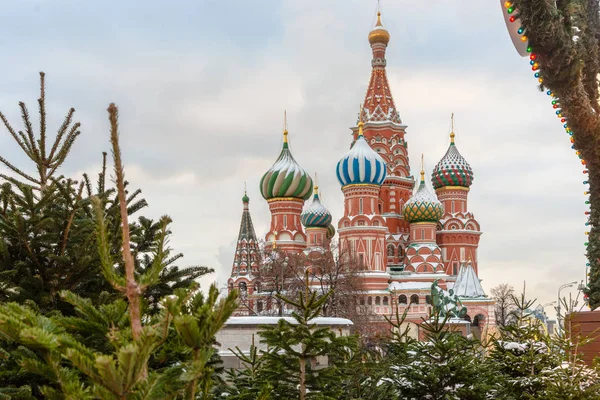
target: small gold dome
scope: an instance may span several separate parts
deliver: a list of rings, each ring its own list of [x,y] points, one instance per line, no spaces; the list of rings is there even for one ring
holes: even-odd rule
[[[378,43],[382,43],[386,45],[389,43],[390,37],[389,33],[383,26],[380,18],[381,14],[379,11],[377,14],[378,19],[375,27],[369,34],[368,38],[371,45]]]

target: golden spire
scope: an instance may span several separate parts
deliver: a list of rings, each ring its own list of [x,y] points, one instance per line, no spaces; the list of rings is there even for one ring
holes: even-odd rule
[[[283,129],[284,143],[287,144],[288,142],[288,138],[287,121],[287,117],[286,110],[284,110],[284,131]]]
[[[424,167],[424,155],[422,152],[421,163],[421,169],[420,173],[421,179],[421,183],[424,183],[424,174],[425,176]]]
[[[380,0],[378,0],[377,3],[377,21],[376,26],[382,26],[381,20],[380,18],[381,14],[380,9]]]
[[[314,183],[315,181],[314,190],[314,194],[317,195],[318,195],[318,187],[319,189],[318,185],[317,174],[315,171],[315,178]]]
[[[379,7],[379,3],[378,1],[377,14],[377,22],[373,30],[369,34],[368,38],[371,45],[379,43],[386,45],[388,44],[390,39],[390,35],[388,31],[383,27],[381,20],[381,13]]]
[[[363,136],[363,122],[362,118],[363,112],[363,107],[361,103],[360,108],[359,114],[358,133],[358,137],[359,137]]]
[[[454,123],[454,113],[452,113],[451,116],[451,131],[450,135],[451,141],[451,145],[454,145],[455,143]]]

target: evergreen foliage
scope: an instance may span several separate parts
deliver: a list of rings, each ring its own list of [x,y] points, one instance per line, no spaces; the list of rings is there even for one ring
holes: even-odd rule
[[[317,292],[309,289],[308,277],[310,272],[306,271],[305,291],[299,293],[296,299],[279,296],[284,303],[295,310],[292,314],[293,322],[281,318],[277,325],[264,327],[260,332],[261,342],[267,345],[268,349],[258,358],[258,352],[253,346],[249,356],[245,356],[237,349],[236,353],[247,366],[245,370],[231,374],[233,385],[227,398],[246,399],[253,395],[267,399],[336,399],[344,394],[342,372],[353,352],[357,352],[357,341],[355,336],[339,336],[327,326],[318,326],[311,321],[320,315],[329,294],[320,297]],[[319,365],[325,356],[328,360],[326,365]]]
[[[598,0],[513,0],[516,10],[515,16],[520,19],[533,53],[537,55],[536,61],[540,67],[540,75],[543,80],[540,84],[540,90],[549,90],[558,101],[559,109],[571,129],[574,147],[578,151],[588,172],[590,211],[588,223],[590,228],[587,249],[587,255],[590,266],[588,286],[585,293],[589,296],[589,306],[594,309],[600,306],[600,107],[598,100],[598,76],[600,72],[600,17]]]
[[[0,308],[0,398],[28,399],[40,397],[54,399],[124,399],[209,398],[216,384],[220,384],[220,361],[214,347],[214,336],[236,307],[236,292],[221,300],[217,288],[212,286],[206,296],[199,292],[194,279],[210,271],[204,267],[180,269],[174,264],[182,255],[172,253],[168,245],[170,218],[166,216],[155,222],[140,216],[138,222],[128,223],[128,216],[147,205],[138,198],[140,191],[127,193],[118,141],[118,112],[113,104],[109,109],[117,188],[106,188],[106,153],[95,193],[87,175],[81,183],[54,174],[64,161],[78,133],[79,123],[62,148],[58,137],[51,153],[58,152],[56,160],[45,157],[45,124],[44,83],[42,74],[42,94],[40,98],[41,129],[39,138],[34,137],[25,106],[21,105],[28,134],[14,137],[28,142],[18,142],[37,165],[40,178],[36,179],[16,167],[11,169],[26,182],[5,175],[0,194],[0,294],[2,301]],[[66,127],[73,114],[72,109],[64,123]],[[10,132],[12,128],[2,116]],[[8,166],[13,165],[1,159]]]
[[[59,293],[66,291],[86,299],[96,307],[116,306],[114,302],[122,297],[102,275],[101,258],[97,248],[96,221],[93,198],[103,219],[107,243],[105,257],[116,275],[124,273],[124,262],[121,256],[122,242],[120,204],[116,189],[107,185],[106,153],[102,154],[102,167],[95,186],[86,174],[78,181],[59,175],[60,168],[66,160],[79,133],[80,123],[73,124],[74,108],[69,111],[53,142],[47,145],[44,76],[42,72],[39,104],[40,130],[36,136],[25,103],[19,103],[26,131],[17,133],[0,112],[0,117],[10,133],[34,165],[29,168],[20,169],[1,156],[0,160],[12,173],[1,175],[0,200],[0,301],[25,305],[43,315],[75,316],[75,307]],[[212,271],[205,267],[180,268],[175,264],[183,255],[172,253],[166,245],[171,234],[168,228],[168,218],[156,221],[141,217],[129,224],[131,236],[129,241],[134,261],[136,276],[142,276],[162,259],[162,266],[157,277],[144,291],[142,300],[147,314],[158,314],[161,299],[179,288],[190,288],[196,278]],[[15,343],[6,342],[0,336],[0,393],[26,393],[20,387],[31,386],[34,396],[42,395],[37,388],[47,382],[20,368],[17,362],[24,350]],[[132,215],[147,206],[146,200],[140,198],[141,190],[127,192],[128,182],[123,182],[127,214]],[[97,337],[102,331],[90,330],[90,337]],[[162,247],[165,254],[157,254],[156,249]],[[28,173],[29,169],[37,171],[37,175]]]

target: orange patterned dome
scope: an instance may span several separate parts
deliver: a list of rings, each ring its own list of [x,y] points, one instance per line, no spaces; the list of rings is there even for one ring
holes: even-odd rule
[[[376,43],[382,43],[386,45],[389,43],[390,37],[389,33],[383,26],[380,18],[381,14],[379,11],[377,14],[378,19],[375,27],[369,34],[368,39],[370,44],[372,45]]]

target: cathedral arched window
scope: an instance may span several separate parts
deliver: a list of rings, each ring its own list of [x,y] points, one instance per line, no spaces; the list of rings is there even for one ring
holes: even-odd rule
[[[381,305],[381,298],[378,296],[376,296],[375,301],[375,305]]]
[[[402,246],[403,245],[398,245],[398,257],[401,258],[404,256],[404,252]]]
[[[394,246],[393,244],[389,244],[387,247],[387,256],[389,257],[393,257],[394,255]]]
[[[365,305],[365,299],[366,298],[362,297],[360,299],[360,305]]]
[[[426,295],[426,304],[431,305],[432,305],[432,299],[430,295]]]
[[[472,325],[475,326],[479,326],[484,324],[486,319],[484,315],[480,314],[477,314],[474,318],[472,322]]]
[[[411,295],[410,299],[410,303],[413,304],[419,304],[419,296],[416,294],[412,294],[414,295]]]
[[[405,295],[400,295],[398,298],[398,303],[401,304],[407,304],[407,296]]]
[[[388,306],[389,305],[389,301],[387,296],[384,296],[383,299],[383,304],[384,306]]]
[[[367,303],[368,305],[372,305],[372,298],[370,297],[367,298]]]
[[[238,286],[239,290],[241,295],[243,295],[247,294],[247,286],[245,282],[240,282]]]

